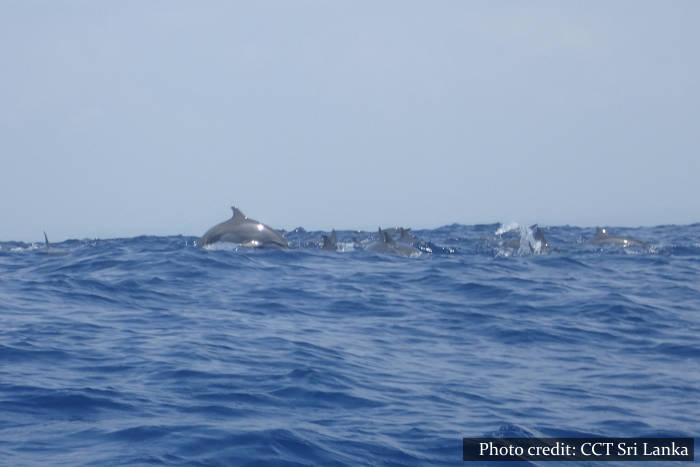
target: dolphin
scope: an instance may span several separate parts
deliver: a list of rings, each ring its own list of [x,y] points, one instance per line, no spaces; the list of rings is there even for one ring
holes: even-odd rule
[[[411,257],[419,255],[421,251],[409,245],[398,243],[391,237],[390,233],[379,228],[378,231],[379,239],[366,247],[366,250],[379,253],[390,254],[394,254],[402,256]]]
[[[532,254],[550,251],[551,247],[545,237],[542,229],[536,224],[534,224],[529,227],[530,232],[532,233],[532,237],[536,242],[540,242],[539,249],[540,250],[536,251],[536,245],[533,245],[531,240],[523,238],[525,231],[521,231],[521,238],[516,238],[509,240],[502,244],[503,247],[515,249],[519,250],[523,241],[524,241]]]
[[[412,235],[409,228],[400,227],[396,226],[398,227],[393,227],[381,229],[383,233],[389,234],[393,238],[398,235],[398,239],[396,241],[409,244],[418,243],[419,239]]]
[[[535,240],[540,242],[540,252],[548,251],[552,248],[545,237],[542,229],[536,224],[535,224],[529,228],[533,231],[533,236]],[[531,251],[535,252],[532,245],[530,245]]]
[[[418,243],[418,238],[415,237],[415,236],[410,233],[411,228],[406,228],[400,227],[399,229],[399,233],[400,235],[398,241],[404,243],[411,244]]]
[[[400,234],[401,228],[403,227],[400,227],[396,226],[398,227],[394,227],[384,228],[383,227],[382,232],[386,232],[392,235]]]
[[[45,231],[44,230],[45,248],[44,253],[52,257],[57,256],[61,256],[69,254],[69,250],[63,249],[61,247],[55,248],[51,244]]]
[[[236,207],[231,207],[233,213],[232,218],[209,229],[200,239],[198,244],[202,247],[220,242],[226,242],[240,244],[247,247],[270,248],[289,248],[287,240],[280,233],[266,225],[256,220],[249,218]]]
[[[392,237],[397,235],[400,237],[398,241],[404,241],[408,242],[418,240],[410,234],[411,229],[398,226],[396,227],[383,228],[382,231],[387,233],[391,235]]]
[[[335,230],[333,229],[330,236],[322,235],[323,244],[321,248],[324,250],[335,251],[337,250],[337,236]]]
[[[606,228],[597,227],[595,236],[587,240],[590,243],[605,245],[616,245],[624,247],[635,246],[648,246],[648,243],[628,237],[619,237],[610,235]]]

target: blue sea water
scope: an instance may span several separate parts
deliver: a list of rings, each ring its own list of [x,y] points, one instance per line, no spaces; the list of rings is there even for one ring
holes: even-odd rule
[[[0,242],[0,465],[460,465],[462,437],[510,436],[571,437],[699,436],[700,428],[700,225],[610,230],[647,241],[650,246],[626,248],[585,244],[595,229],[564,226],[544,228],[553,251],[543,254],[504,248],[494,225],[454,225],[416,232],[425,253],[416,258],[383,255],[351,248],[350,237],[372,238],[372,233],[338,232],[346,251],[335,253],[318,249],[321,232],[288,231],[292,250],[204,249],[196,247],[196,238],[180,236],[68,241],[52,245]]]

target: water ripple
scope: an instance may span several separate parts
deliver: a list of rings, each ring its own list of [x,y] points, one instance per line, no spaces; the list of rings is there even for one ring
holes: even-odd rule
[[[395,257],[349,249],[338,253],[318,251],[320,232],[290,232],[292,244],[305,246],[291,251],[235,250],[208,251],[193,247],[195,238],[175,236],[61,242],[49,249],[20,242],[0,242],[0,456],[9,465],[67,464],[72,465],[452,465],[461,462],[460,438],[484,436],[697,436],[700,413],[700,313],[700,226],[663,226],[626,231],[652,244],[647,248],[628,249],[590,245],[583,241],[593,230],[567,226],[544,228],[553,251],[536,256],[527,251],[506,252],[494,234],[499,225],[453,226],[415,231],[425,252],[418,258]],[[340,241],[370,240],[375,232],[340,232]]]

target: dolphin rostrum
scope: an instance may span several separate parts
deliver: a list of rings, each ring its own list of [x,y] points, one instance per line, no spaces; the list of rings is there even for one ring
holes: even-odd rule
[[[634,246],[647,246],[649,245],[645,242],[627,237],[621,237],[613,236],[609,234],[606,228],[596,227],[596,235],[592,238],[588,240],[589,243],[613,245],[618,245],[623,247]]]
[[[270,248],[289,248],[287,240],[278,232],[266,225],[256,220],[248,218],[237,207],[231,207],[233,213],[232,218],[209,229],[200,239],[198,244],[202,247],[220,242],[226,242],[239,244],[247,247]]]

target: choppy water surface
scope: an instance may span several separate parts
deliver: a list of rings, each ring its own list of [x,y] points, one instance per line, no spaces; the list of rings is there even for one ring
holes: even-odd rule
[[[377,254],[353,248],[352,236],[368,241],[370,233],[339,232],[343,253],[318,250],[321,232],[288,232],[292,250],[206,250],[193,246],[197,238],[177,236],[63,242],[46,251],[42,244],[0,242],[0,462],[4,465],[159,465],[241,465],[257,462],[279,465],[461,465],[461,437],[492,436],[700,436],[700,225],[610,230],[647,241],[650,246],[629,248],[585,244],[594,228],[552,227],[544,229],[553,250],[546,254],[504,247],[496,225],[452,226],[417,233],[424,253],[415,259]]]

